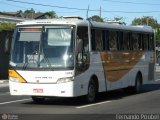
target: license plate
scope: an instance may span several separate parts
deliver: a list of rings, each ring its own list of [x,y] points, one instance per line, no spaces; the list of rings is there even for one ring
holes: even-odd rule
[[[43,93],[43,89],[39,88],[35,88],[34,90],[33,88],[33,92],[36,93]]]

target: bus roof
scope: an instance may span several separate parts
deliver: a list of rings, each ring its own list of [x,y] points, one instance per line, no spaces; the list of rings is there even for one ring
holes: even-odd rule
[[[29,20],[22,22],[18,23],[17,26],[26,25],[45,25],[43,24],[52,25],[69,25],[84,26],[88,26],[89,22],[89,21],[80,19],[65,19],[61,18],[63,19],[47,19],[33,20]],[[94,28],[105,29],[120,30],[128,31],[143,32],[152,33],[155,31],[151,28],[153,27],[147,26],[130,26],[120,25],[107,23],[101,22],[95,22],[91,21],[90,20],[90,25]]]

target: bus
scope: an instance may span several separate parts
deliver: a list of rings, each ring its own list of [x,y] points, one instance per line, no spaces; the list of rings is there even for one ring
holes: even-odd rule
[[[41,102],[50,97],[73,97],[84,96],[88,103],[95,102],[97,93],[104,92],[124,88],[130,88],[136,93],[140,92],[142,85],[145,84],[154,79],[155,52],[154,31],[150,26],[132,26],[116,25],[112,24],[95,22],[81,19],[69,19],[64,18],[60,19],[50,19],[26,21],[18,23],[14,32],[11,49],[10,58],[9,79],[10,95],[19,95],[30,96],[36,102]]]

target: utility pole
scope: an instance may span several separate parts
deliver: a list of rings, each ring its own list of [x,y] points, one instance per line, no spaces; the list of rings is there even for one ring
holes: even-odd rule
[[[99,15],[101,19],[101,5],[100,7],[100,15]]]
[[[149,24],[149,18],[147,16],[147,27]]]
[[[88,19],[89,9],[89,4],[88,6],[86,18],[87,19]]]

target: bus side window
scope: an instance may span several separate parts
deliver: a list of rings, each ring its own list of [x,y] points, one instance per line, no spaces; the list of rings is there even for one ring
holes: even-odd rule
[[[103,50],[106,50],[107,49],[107,45],[105,44],[107,44],[106,39],[106,34],[107,34],[105,30],[103,30],[102,33],[102,37],[103,41],[102,39],[103,45]]]
[[[123,35],[123,32],[119,32],[121,31],[117,32],[117,37],[118,35],[117,39],[118,43],[117,41],[118,45],[117,43],[118,49],[119,50],[124,50]]]
[[[104,31],[104,48],[105,50],[109,50],[109,31],[105,30],[107,31]]]
[[[98,51],[102,51],[103,49],[103,31],[101,30],[95,30],[95,40],[96,50]]]
[[[109,49],[112,50],[117,50],[117,33],[114,31],[109,31]]]
[[[154,50],[154,35],[150,34],[149,37],[149,50],[152,51]]]
[[[79,27],[77,31],[77,51],[81,52],[79,51],[88,52],[89,51],[89,47],[88,34],[88,28],[86,27]]]
[[[143,37],[143,42],[144,50],[146,50],[147,52],[148,48],[149,36],[148,34],[144,34]]]
[[[124,50],[130,50],[130,37],[129,32],[124,32],[123,35],[123,39],[124,47],[123,45]]]
[[[143,50],[143,45],[142,38],[142,34],[138,34],[138,38],[139,46],[139,50]]]
[[[131,41],[132,49],[135,50],[139,50],[139,37],[137,33],[132,33],[131,36]]]

